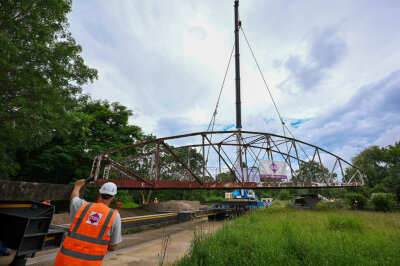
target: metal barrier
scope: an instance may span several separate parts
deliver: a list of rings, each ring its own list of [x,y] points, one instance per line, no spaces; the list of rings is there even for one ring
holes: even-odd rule
[[[54,212],[54,206],[32,201],[19,202],[15,201],[0,201],[0,228],[2,229],[0,232],[0,241],[7,247],[17,251],[13,261],[10,265],[25,265],[27,255],[34,256],[36,252],[46,249],[58,248],[63,241],[64,231],[56,229],[50,229],[51,222]]]

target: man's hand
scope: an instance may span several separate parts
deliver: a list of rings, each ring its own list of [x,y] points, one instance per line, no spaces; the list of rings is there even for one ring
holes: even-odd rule
[[[85,179],[81,179],[81,180],[76,181],[74,185],[74,188],[72,192],[70,197],[70,201],[72,201],[73,198],[78,197],[79,197],[79,192],[81,188],[85,185]]]
[[[80,189],[81,188],[85,185],[85,179],[80,179],[82,180],[77,180],[74,185],[74,189],[76,187]]]

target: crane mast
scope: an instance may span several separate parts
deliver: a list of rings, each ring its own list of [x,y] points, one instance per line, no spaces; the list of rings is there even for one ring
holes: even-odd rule
[[[236,168],[241,170],[242,183],[244,181],[242,159],[242,149],[241,130],[242,126],[241,119],[241,102],[240,79],[240,63],[239,40],[239,30],[241,23],[239,20],[238,8],[239,6],[239,0],[235,0],[234,7],[234,12],[235,44],[235,76],[236,98],[236,120],[237,142],[238,145],[237,150],[237,161]]]

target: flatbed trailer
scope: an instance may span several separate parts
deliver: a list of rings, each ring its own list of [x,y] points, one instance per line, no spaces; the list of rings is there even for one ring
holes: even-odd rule
[[[37,252],[49,249],[55,249],[60,247],[64,238],[69,229],[69,225],[55,225],[51,223],[54,212],[54,206],[32,201],[17,202],[15,201],[0,201],[0,228],[2,228],[0,235],[0,241],[9,248],[17,251],[13,261],[10,265],[26,265],[27,259],[29,257],[33,258]],[[188,211],[174,212],[166,211],[151,215],[130,217],[121,219],[122,229],[125,231],[130,229],[162,224],[176,222],[180,222],[207,217],[210,220],[220,220],[228,218],[233,218],[242,215],[245,211],[238,212],[235,208],[227,207],[214,207],[210,208],[193,211]]]
[[[230,200],[228,201],[213,201],[201,202],[202,205],[208,205],[213,207],[211,208],[222,209],[226,209],[231,211],[230,215],[232,218],[241,216],[242,215],[253,210],[255,208],[265,206],[264,202],[251,200]]]

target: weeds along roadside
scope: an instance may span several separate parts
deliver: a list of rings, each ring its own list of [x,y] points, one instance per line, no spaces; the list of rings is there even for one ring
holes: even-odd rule
[[[189,252],[185,257],[176,263],[176,265],[400,265],[400,213],[374,213],[370,212],[341,210],[335,211],[317,211],[295,210],[287,208],[273,208],[268,210],[264,209],[257,209],[253,213],[231,221],[225,224],[223,228],[212,234],[196,236]]]

